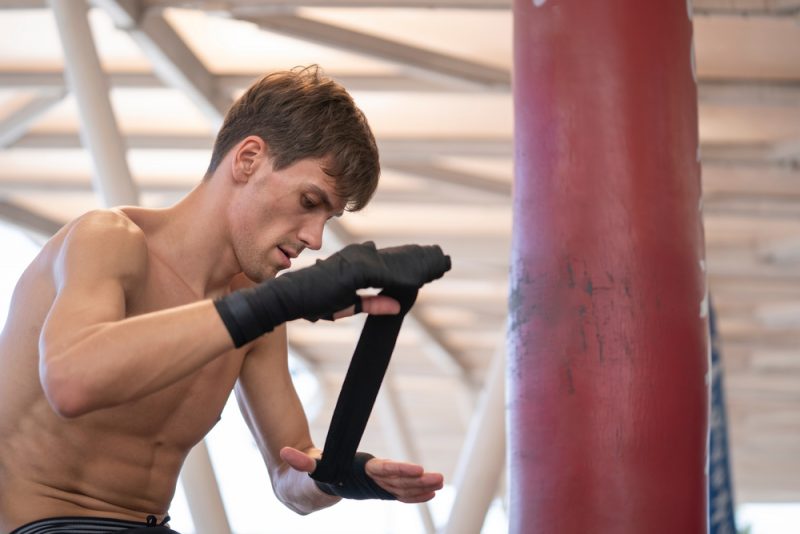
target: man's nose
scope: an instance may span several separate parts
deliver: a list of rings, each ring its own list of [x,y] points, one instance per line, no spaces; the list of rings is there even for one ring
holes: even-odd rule
[[[313,250],[320,250],[322,243],[323,230],[326,221],[322,221],[314,221],[307,224],[301,229],[301,232],[298,236],[304,247]]]

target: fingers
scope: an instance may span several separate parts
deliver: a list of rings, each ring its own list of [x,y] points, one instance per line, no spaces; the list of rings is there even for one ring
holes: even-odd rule
[[[375,315],[395,315],[400,312],[400,304],[393,298],[381,295],[373,296],[361,296],[362,306],[362,312]],[[333,314],[334,320],[354,315],[355,311],[355,306],[351,306]]]
[[[421,465],[373,458],[366,465],[367,474],[379,485],[396,496],[401,502],[410,503],[426,502],[435,496],[435,492],[443,487],[443,474],[437,473],[425,472]]]
[[[362,296],[362,311],[369,314],[376,315],[394,315],[400,312],[401,307],[398,301],[390,297],[381,295],[377,295],[373,296]]]
[[[423,466],[404,462],[399,462],[374,458],[369,461],[366,465],[367,474],[373,477],[416,477],[421,476],[424,472]]]
[[[316,469],[316,460],[299,450],[291,447],[283,447],[280,451],[280,458],[295,470],[310,473]]]
[[[441,277],[452,268],[450,256],[446,255],[438,245],[423,246],[419,245],[402,245],[404,246],[391,247],[379,249],[377,252],[387,269],[392,272],[388,275],[386,282],[393,282],[384,285],[411,285],[415,287],[419,287]]]

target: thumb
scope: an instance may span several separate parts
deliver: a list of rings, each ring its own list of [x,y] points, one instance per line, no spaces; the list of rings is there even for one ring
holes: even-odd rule
[[[298,471],[310,473],[316,469],[316,460],[310,456],[299,450],[291,447],[285,447],[280,450],[280,458],[287,464],[294,469]]]

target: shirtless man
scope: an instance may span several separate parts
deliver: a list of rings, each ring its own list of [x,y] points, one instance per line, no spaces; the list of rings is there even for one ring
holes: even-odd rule
[[[232,107],[216,140],[209,171],[201,183],[181,201],[168,209],[121,208],[91,212],[66,225],[45,246],[19,280],[0,342],[0,532],[100,532],[89,527],[100,524],[104,532],[130,532],[151,525],[147,532],[171,532],[164,523],[185,456],[214,426],[232,389],[261,450],[277,498],[300,515],[337,503],[340,497],[322,489],[309,477],[321,453],[311,441],[308,424],[288,372],[285,321],[299,318],[340,317],[354,313],[356,305],[371,314],[398,314],[399,304],[387,296],[358,297],[356,288],[422,283],[440,277],[449,267],[449,259],[436,247],[409,246],[377,251],[367,244],[350,246],[319,264],[274,278],[305,249],[319,250],[326,220],[364,206],[376,188],[379,170],[376,146],[368,125],[345,90],[313,69],[272,74],[255,83]],[[442,485],[442,476],[416,465],[374,458],[356,473],[402,502],[427,502]]]

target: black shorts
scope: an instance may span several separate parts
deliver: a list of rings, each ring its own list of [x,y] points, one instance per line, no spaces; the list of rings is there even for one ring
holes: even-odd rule
[[[82,517],[59,517],[35,521],[22,526],[14,530],[10,534],[133,534],[180,534],[165,525],[158,525],[153,522],[138,522],[104,518]]]

